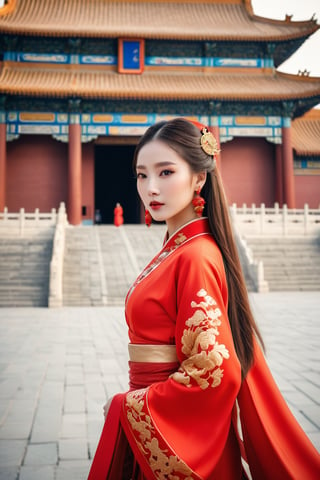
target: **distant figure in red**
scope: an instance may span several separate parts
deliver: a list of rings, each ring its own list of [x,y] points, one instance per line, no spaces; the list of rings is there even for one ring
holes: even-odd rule
[[[116,205],[114,209],[114,225],[117,227],[121,226],[123,223],[123,209],[120,203],[116,203]]]

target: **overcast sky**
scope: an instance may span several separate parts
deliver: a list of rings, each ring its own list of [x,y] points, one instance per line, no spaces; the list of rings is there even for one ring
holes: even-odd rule
[[[292,20],[309,20],[315,12],[318,24],[320,21],[320,0],[252,0],[252,5],[256,15],[277,19],[284,20],[286,14],[293,15]],[[305,41],[305,42],[291,58],[282,64],[279,70],[288,73],[297,74],[299,69],[302,70],[306,69],[310,72],[310,76],[316,77],[320,77],[320,32],[319,30]]]

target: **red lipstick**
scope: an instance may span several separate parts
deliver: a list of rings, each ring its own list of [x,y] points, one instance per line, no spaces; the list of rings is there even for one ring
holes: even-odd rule
[[[159,202],[155,201],[151,201],[149,205],[151,209],[156,210],[157,210],[163,206],[163,204]]]

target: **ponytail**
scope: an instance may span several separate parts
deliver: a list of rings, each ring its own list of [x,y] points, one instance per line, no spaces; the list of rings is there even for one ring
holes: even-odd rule
[[[250,306],[247,290],[232,229],[228,206],[225,196],[219,172],[216,167],[215,170],[207,175],[207,180],[203,190],[203,194],[207,201],[207,215],[211,232],[221,252],[224,263],[228,288],[228,315],[235,347],[236,352],[241,364],[243,378],[245,377],[253,363],[254,357],[254,353],[253,334],[255,334],[263,347],[264,347],[262,338],[253,316]]]

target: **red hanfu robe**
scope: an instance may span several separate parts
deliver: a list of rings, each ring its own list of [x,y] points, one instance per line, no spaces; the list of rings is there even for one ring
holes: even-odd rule
[[[274,479],[316,480],[320,473],[319,455],[292,415],[275,384],[257,343],[255,351],[255,362],[245,380],[241,384],[241,368],[235,350],[227,313],[228,297],[225,273],[221,254],[210,232],[207,220],[202,217],[184,226],[167,241],[163,248],[140,275],[128,294],[126,302],[126,316],[131,344],[139,350],[153,352],[149,359],[130,362],[130,391],[116,395],[112,401],[89,476],[89,480],[154,479],[187,480],[232,480],[247,478],[242,467],[248,462],[253,480]],[[175,358],[166,355],[159,361],[162,350],[174,350]]]

